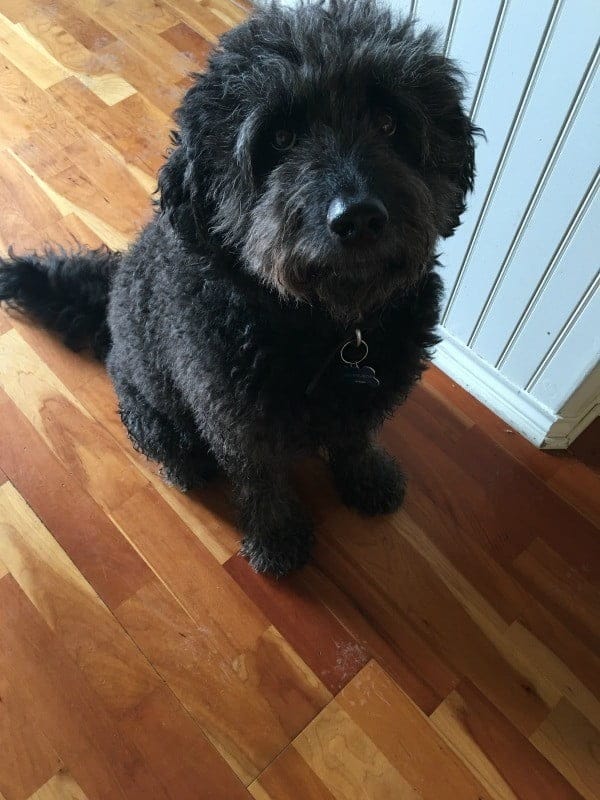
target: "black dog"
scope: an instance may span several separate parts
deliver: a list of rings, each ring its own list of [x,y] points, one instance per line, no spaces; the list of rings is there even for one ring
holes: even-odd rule
[[[397,21],[370,0],[333,2],[292,9],[270,4],[224,37],[178,109],[174,147],[159,175],[160,209],[134,245],[124,254],[101,251],[14,256],[0,265],[0,298],[63,334],[69,346],[91,345],[105,360],[118,394],[121,417],[135,446],[162,465],[165,479],[184,490],[204,482],[220,467],[231,479],[240,509],[244,553],[256,570],[282,575],[306,562],[313,536],[311,523],[288,480],[289,462],[300,453],[325,449],[343,501],[366,514],[391,512],[401,504],[405,489],[404,476],[391,457],[373,444],[373,434],[418,379],[434,345],[441,281],[434,271],[436,242],[455,230],[473,180],[473,127],[462,109],[462,76],[441,53],[432,32],[416,33],[410,20]]]

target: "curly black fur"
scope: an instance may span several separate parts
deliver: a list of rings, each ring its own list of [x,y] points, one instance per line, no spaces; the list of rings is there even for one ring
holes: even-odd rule
[[[0,265],[0,297],[63,333],[69,345],[90,341],[100,353],[107,349],[107,366],[118,394],[121,416],[136,447],[162,464],[165,478],[184,490],[211,477],[218,467],[230,477],[239,507],[244,553],[256,569],[282,575],[307,560],[313,535],[311,521],[301,507],[288,478],[289,465],[297,454],[326,448],[342,500],[366,514],[394,511],[403,500],[405,480],[391,457],[373,446],[373,435],[419,377],[434,345],[441,284],[434,270],[436,241],[454,231],[473,181],[473,127],[462,109],[461,75],[440,52],[433,32],[416,33],[409,20],[396,21],[371,0],[348,0],[287,9],[274,4],[256,11],[247,22],[223,36],[204,75],[198,75],[177,113],[174,147],[159,175],[160,208],[130,250],[121,256],[100,252],[13,257]],[[333,198],[359,199],[375,196],[390,218],[377,241],[348,245],[328,229],[327,216]],[[345,382],[337,350],[360,326],[380,387]]]
[[[58,332],[70,348],[77,350],[89,346],[98,358],[104,359],[109,349],[110,337],[107,321],[107,308],[111,279],[121,259],[121,254],[104,248],[93,250],[80,250],[69,253],[61,249],[52,250],[48,248],[40,254],[32,253],[17,255],[9,248],[9,260],[0,259],[0,301],[4,301],[8,307],[26,312],[44,326]]]

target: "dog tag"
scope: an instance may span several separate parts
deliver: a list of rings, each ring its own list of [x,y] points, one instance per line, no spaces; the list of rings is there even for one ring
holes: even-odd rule
[[[357,328],[355,332],[355,341],[350,340],[344,343],[340,351],[340,359],[342,362],[342,380],[346,383],[354,385],[362,385],[376,388],[380,386],[380,382],[376,375],[375,371],[372,367],[360,364],[367,358],[369,350],[367,343],[362,337],[361,331]]]
[[[376,375],[375,371],[372,367],[366,366],[361,366],[358,364],[351,364],[342,366],[342,380],[346,383],[357,385],[364,385],[374,388],[380,387],[380,382]]]

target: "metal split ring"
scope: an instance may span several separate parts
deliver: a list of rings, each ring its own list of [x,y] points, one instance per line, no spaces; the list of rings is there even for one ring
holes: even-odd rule
[[[343,345],[340,351],[340,358],[342,362],[348,365],[357,365],[366,359],[369,351],[367,343],[360,337],[360,332],[357,328],[357,343],[350,340]],[[364,348],[364,352],[359,359],[348,360],[344,354],[346,350],[349,346],[356,347],[357,349],[361,347]]]

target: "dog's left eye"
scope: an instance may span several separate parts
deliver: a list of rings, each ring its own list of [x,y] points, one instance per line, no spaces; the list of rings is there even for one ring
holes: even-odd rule
[[[275,132],[273,140],[273,146],[278,150],[283,151],[291,149],[294,145],[296,141],[296,135],[294,131],[286,129],[280,129]]]
[[[395,133],[396,129],[396,122],[390,114],[386,113],[380,116],[378,121],[379,129],[383,134],[387,136],[391,136]]]

